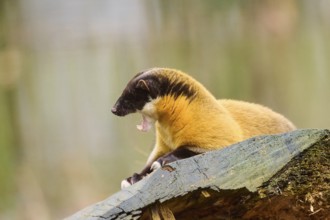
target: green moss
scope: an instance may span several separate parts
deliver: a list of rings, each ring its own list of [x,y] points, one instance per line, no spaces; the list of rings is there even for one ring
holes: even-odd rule
[[[324,210],[330,210],[330,137],[326,137],[325,139],[311,147],[304,152],[297,156],[260,188],[258,192],[260,194],[254,199],[258,200],[257,197],[265,198],[265,200],[284,199],[292,201],[299,210],[307,214],[314,214],[312,213],[320,209],[320,214],[325,215]]]

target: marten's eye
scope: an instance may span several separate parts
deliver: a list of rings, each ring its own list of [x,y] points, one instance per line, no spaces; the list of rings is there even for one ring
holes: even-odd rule
[[[134,92],[127,95],[127,100],[130,102],[134,101],[136,99],[136,95]]]

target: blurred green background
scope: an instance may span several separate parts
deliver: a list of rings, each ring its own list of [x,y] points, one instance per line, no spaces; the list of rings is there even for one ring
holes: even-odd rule
[[[306,0],[250,1],[183,0],[177,1],[143,0],[99,0],[95,1],[81,0],[0,0],[0,219],[55,219],[62,218],[92,203],[104,199],[119,189],[121,180],[142,168],[152,147],[154,138],[153,132],[146,134],[139,132],[135,126],[140,120],[140,115],[135,115],[119,118],[111,114],[110,109],[130,78],[137,72],[154,66],[177,68],[189,73],[205,85],[216,97],[244,100],[264,104],[287,116],[300,128],[330,128],[330,122],[330,1],[325,0],[313,1]]]

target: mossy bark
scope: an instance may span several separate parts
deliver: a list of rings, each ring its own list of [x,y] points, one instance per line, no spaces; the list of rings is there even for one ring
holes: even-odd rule
[[[210,197],[203,199],[202,189],[181,199],[188,201],[191,200],[195,201],[192,206],[176,214],[177,219],[202,219],[206,220],[217,219],[312,219],[318,220],[321,219],[329,219],[330,213],[330,141],[329,136],[325,138],[294,158],[268,181],[263,184],[256,192],[250,192],[247,190],[234,190],[215,192],[209,190]],[[171,209],[172,204],[168,202],[167,206]],[[172,209],[175,210],[175,204]]]

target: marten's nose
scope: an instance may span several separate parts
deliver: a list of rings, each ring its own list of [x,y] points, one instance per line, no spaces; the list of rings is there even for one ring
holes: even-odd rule
[[[122,105],[120,101],[117,101],[115,105],[111,108],[111,112],[116,115],[119,116],[124,116],[130,113],[132,113],[135,111],[131,110],[131,111],[126,107]]]
[[[117,108],[114,106],[115,107],[112,107],[111,111],[114,115],[115,114],[117,113]]]

